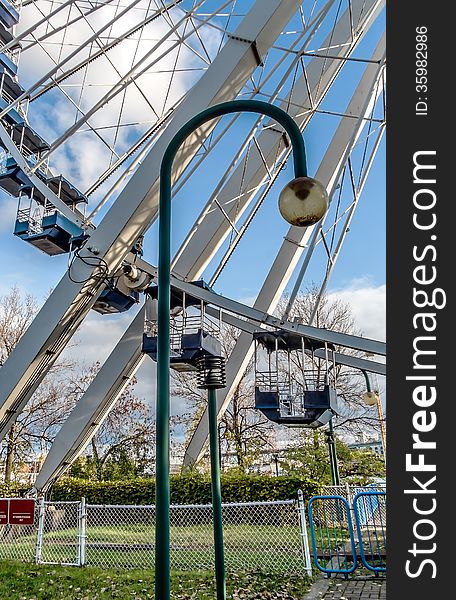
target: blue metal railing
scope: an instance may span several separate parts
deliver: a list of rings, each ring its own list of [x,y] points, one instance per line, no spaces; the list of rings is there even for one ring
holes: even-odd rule
[[[314,562],[317,568],[329,576],[333,573],[346,575],[354,572],[358,565],[363,566],[377,575],[386,571],[386,492],[374,489],[369,491],[361,490],[354,495],[351,508],[347,499],[342,496],[334,495],[315,496],[309,501],[308,508],[311,539]],[[357,540],[354,533],[356,527]]]
[[[379,491],[371,491],[357,493],[353,500],[353,507],[358,539],[360,557],[363,564],[366,568],[376,573],[382,572],[386,571],[386,493]]]
[[[309,501],[308,508],[312,547],[315,563],[318,569],[330,575],[334,573],[347,575],[355,571],[357,564],[357,556],[356,547],[349,503],[341,496],[315,496]]]

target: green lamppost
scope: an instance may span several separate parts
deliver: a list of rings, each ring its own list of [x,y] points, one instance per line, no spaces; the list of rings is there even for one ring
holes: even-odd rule
[[[169,420],[170,415],[169,400],[170,390],[169,379],[170,357],[170,275],[171,253],[171,179],[173,162],[179,148],[188,136],[209,120],[234,112],[248,112],[262,114],[276,120],[287,131],[293,149],[294,171],[295,177],[280,194],[279,209],[282,215],[290,224],[298,226],[309,226],[319,221],[328,209],[328,198],[325,188],[316,180],[308,178],[304,142],[298,126],[286,112],[276,106],[263,102],[251,100],[236,100],[212,106],[192,118],[178,131],[170,142],[163,156],[160,173],[158,301],[157,323],[158,327],[157,344],[157,398],[156,421],[156,482],[155,573],[155,600],[170,600],[170,519],[169,457],[170,443]],[[215,390],[209,390],[209,427],[211,442],[211,467],[214,516],[214,541],[216,553],[217,598],[221,600],[225,597],[224,586],[223,545],[221,514],[221,498],[219,477],[220,471],[217,435],[217,413],[215,404]]]

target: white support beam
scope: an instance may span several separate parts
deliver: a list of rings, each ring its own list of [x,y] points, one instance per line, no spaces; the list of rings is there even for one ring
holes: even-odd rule
[[[184,281],[171,274],[171,285],[188,294],[202,300],[209,305],[215,306],[222,309],[224,317],[228,312],[257,324],[272,327],[299,334],[305,337],[375,355],[386,356],[386,343],[364,337],[288,321],[255,307],[251,307],[221,295],[211,290],[204,289],[189,282]],[[158,269],[142,259],[137,259],[135,265],[156,279]]]
[[[84,248],[83,256],[92,261],[103,259],[110,273],[115,272],[140,235],[145,231],[157,213],[159,197],[158,181],[161,158],[167,146],[180,127],[196,114],[209,106],[235,97],[258,65],[258,56],[261,60],[300,5],[300,0],[257,0],[206,72],[175,111],[173,119],[130,181],[126,185]],[[66,272],[0,371],[0,440],[4,437],[34,391],[66,345],[90,309],[104,285],[100,279],[92,276],[101,270],[77,258],[72,265],[72,281]],[[199,146],[201,139],[210,131],[213,123],[187,139],[178,156],[174,178],[188,165]]]
[[[344,165],[365,124],[364,118],[368,115],[373,95],[376,94],[377,84],[381,69],[378,63],[383,60],[385,51],[385,40],[383,35],[375,50],[372,59],[377,62],[368,64],[345,113],[349,115],[361,115],[357,120],[348,116],[342,119],[319,167],[316,178],[323,183],[331,197],[339,178]],[[312,232],[313,227],[303,228],[291,227],[285,237],[284,241],[254,304],[254,308],[268,312],[273,312]],[[227,409],[232,396],[244,373],[253,352],[252,336],[244,331],[238,338],[227,363],[227,387],[218,392],[217,405],[219,417]],[[184,458],[184,466],[190,466],[199,460],[208,439],[208,418],[205,410],[192,436]]]
[[[373,373],[382,375],[386,375],[386,364],[371,360],[364,359],[335,351],[334,356],[335,363],[340,365]],[[231,314],[223,313],[223,323],[231,325],[250,334],[261,331],[261,327]],[[206,309],[207,314],[211,315],[218,319],[219,311],[209,306]],[[315,352],[316,357],[325,358],[325,351],[322,349],[317,349]],[[285,322],[285,325],[290,324]],[[302,333],[297,331],[298,334]]]
[[[386,343],[358,336],[284,320],[256,307],[250,307],[209,290],[205,290],[194,285],[172,277],[172,285],[188,293],[224,310],[263,325],[278,328],[305,336],[312,339],[353,349],[371,354],[386,355]],[[144,264],[142,260],[139,264]]]

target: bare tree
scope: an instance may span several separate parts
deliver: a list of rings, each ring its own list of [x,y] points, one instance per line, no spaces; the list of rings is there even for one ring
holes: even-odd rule
[[[0,367],[5,362],[12,352],[25,331],[28,327],[37,311],[37,304],[35,299],[29,294],[23,295],[17,286],[13,286],[7,294],[0,296]],[[3,450],[4,458],[4,478],[5,482],[10,482],[12,475],[17,439],[16,424],[13,424],[7,436],[6,444]]]
[[[61,360],[51,369],[11,428],[4,443],[0,448],[0,459],[4,466],[4,482],[10,482],[14,475],[24,470],[26,463],[42,460],[48,451],[59,429],[92,380],[99,368],[99,364],[92,365],[89,369],[76,369],[75,364],[66,360]],[[116,453],[127,452],[129,457],[138,464],[150,463],[153,452],[154,430],[150,408],[132,392],[133,381],[124,392],[91,442],[91,446],[96,476],[102,478],[106,465]],[[16,285],[6,294],[0,297],[0,355],[2,363],[7,359],[33,319],[38,307],[35,299],[29,294],[23,294]]]
[[[68,361],[60,360],[54,366],[11,427],[4,443],[0,448],[0,457],[4,465],[4,481],[9,482],[14,474],[22,469],[25,463],[38,459],[46,453],[58,428],[74,404],[66,384],[65,374],[73,365]],[[4,363],[11,354],[33,319],[38,309],[37,301],[32,295],[22,293],[17,286],[13,286],[8,293],[0,297],[0,364]]]
[[[108,467],[120,457],[125,457],[134,470],[133,476],[143,472],[153,461],[155,442],[155,426],[151,407],[138,397],[134,392],[135,378],[132,379],[121,395],[92,439],[86,453],[90,455],[89,461],[93,466],[94,473],[98,480],[103,480]],[[70,385],[75,402],[82,396],[99,370],[100,364],[96,363],[88,368],[80,370],[71,380]]]
[[[26,464],[35,462],[40,463],[47,453],[56,433],[73,407],[75,402],[68,384],[64,379],[58,379],[54,373],[44,380],[22,412],[18,417],[9,432],[6,445],[2,449],[0,455],[5,461],[4,481],[10,481],[13,476],[27,470]]]
[[[2,365],[10,355],[33,319],[37,311],[38,307],[35,299],[29,294],[23,295],[17,286],[13,286],[7,294],[0,296],[0,365]]]

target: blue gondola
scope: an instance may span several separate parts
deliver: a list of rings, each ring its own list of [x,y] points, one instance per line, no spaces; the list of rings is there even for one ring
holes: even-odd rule
[[[101,314],[113,314],[125,312],[139,302],[139,292],[132,290],[120,290],[116,285],[115,281],[112,279],[107,287],[103,290],[92,308]]]
[[[177,371],[198,371],[198,360],[204,357],[220,357],[222,352],[219,336],[220,332],[220,320],[209,318],[205,311],[206,303],[194,296],[172,287],[171,292],[171,302],[170,367]],[[157,360],[157,342],[156,321],[152,319],[147,322],[147,329],[143,337],[143,352],[147,354],[155,361]],[[155,303],[158,297],[158,286],[152,286],[145,291]],[[203,281],[196,281],[193,285],[210,290],[209,286]]]
[[[0,63],[0,96],[3,100],[3,105],[6,106],[8,100],[13,101],[23,94],[24,89],[16,80],[5,66]]]
[[[259,410],[271,421],[289,426],[316,428],[326,425],[337,412],[337,397],[335,385],[334,350],[332,346],[316,340],[305,338],[294,333],[285,331],[269,332],[254,333],[255,347],[255,408]]]
[[[14,234],[23,239],[44,252],[49,255],[56,255],[66,253],[70,250],[72,238],[78,236],[82,233],[82,229],[71,221],[66,217],[57,211],[48,214],[41,219],[41,231],[35,232],[30,227],[30,220],[24,221],[16,220]]]
[[[18,68],[15,62],[12,60],[10,55],[6,52],[0,52],[0,67],[7,69],[9,73],[13,76],[17,75],[17,72]]]
[[[19,13],[14,6],[14,5],[6,0],[0,0],[0,21],[4,26],[8,28],[12,27],[19,22]]]

